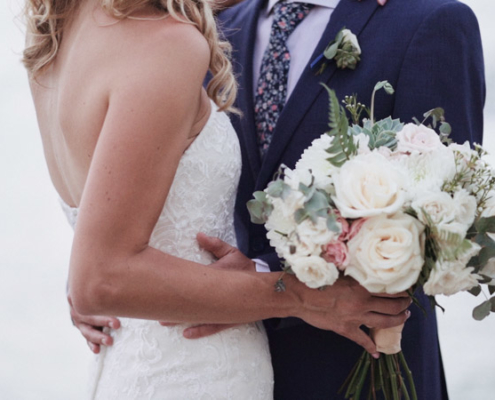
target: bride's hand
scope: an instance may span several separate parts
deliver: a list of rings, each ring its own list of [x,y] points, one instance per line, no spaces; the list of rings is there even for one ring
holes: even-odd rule
[[[214,263],[209,265],[209,267],[219,269],[241,271],[255,271],[255,262],[245,256],[236,248],[228,244],[217,238],[208,236],[200,232],[197,236],[197,240],[201,248],[213,254],[219,260]],[[184,337],[190,339],[196,339],[213,335],[222,331],[236,326],[238,324],[202,324],[185,329],[183,333]],[[159,323],[163,326],[175,326],[176,324],[163,321]]]
[[[113,338],[107,333],[103,332],[103,328],[107,327],[112,329],[116,329],[120,328],[120,321],[114,317],[92,316],[85,316],[80,314],[74,309],[70,295],[67,297],[70,307],[70,312],[72,323],[81,333],[86,340],[91,351],[96,354],[100,353],[100,345],[112,346],[113,342]]]

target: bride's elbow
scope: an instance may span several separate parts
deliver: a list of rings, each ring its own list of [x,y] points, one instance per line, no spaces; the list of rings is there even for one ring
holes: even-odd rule
[[[116,295],[115,281],[108,274],[101,271],[96,271],[92,268],[87,268],[79,263],[71,261],[71,270],[69,282],[70,292],[73,307],[79,314],[86,315],[111,315],[111,306]]]

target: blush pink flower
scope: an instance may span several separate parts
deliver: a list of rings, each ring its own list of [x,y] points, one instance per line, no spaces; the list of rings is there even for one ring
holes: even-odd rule
[[[349,263],[349,253],[346,245],[342,241],[336,240],[329,243],[324,247],[323,258],[329,263],[333,263],[338,269],[343,270],[346,268]]]
[[[350,226],[348,222],[345,218],[341,217],[337,210],[336,214],[337,216],[337,221],[341,226],[341,233],[338,238],[338,240],[343,241],[348,240],[348,236],[350,231]]]
[[[354,238],[359,232],[362,226],[367,219],[368,218],[363,218],[355,220],[354,220],[351,225],[348,236],[346,238],[347,242],[348,241]]]

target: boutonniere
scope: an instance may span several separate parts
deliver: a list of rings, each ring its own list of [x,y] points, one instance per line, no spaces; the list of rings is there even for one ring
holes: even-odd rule
[[[317,75],[321,74],[325,70],[328,61],[333,60],[335,61],[338,68],[343,69],[348,68],[354,70],[360,60],[361,50],[356,36],[348,29],[342,28],[338,33],[333,41],[329,43],[324,52],[311,63],[311,68],[313,68],[323,60],[319,69]]]

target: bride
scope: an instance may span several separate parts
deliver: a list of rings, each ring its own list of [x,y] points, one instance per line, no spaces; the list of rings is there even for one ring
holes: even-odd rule
[[[380,305],[388,318],[358,306],[370,301],[370,294],[348,280],[324,291],[310,290],[291,276],[284,278],[288,290],[277,294],[273,289],[279,273],[255,273],[253,263],[234,248],[233,209],[242,162],[237,138],[225,112],[231,110],[237,88],[228,57],[228,45],[218,39],[212,13],[205,0],[32,0],[27,2],[28,38],[23,60],[28,72],[50,176],[75,230],[70,266],[69,285],[74,308],[83,315],[115,315],[121,317],[121,328],[112,332],[115,345],[103,348],[94,366],[91,393],[93,399],[272,399],[273,377],[264,327],[255,321],[275,317],[296,316],[319,328],[335,330],[358,342],[372,353],[375,345],[358,327],[363,323],[379,327],[392,326],[403,322],[408,300],[399,307],[388,299],[374,298],[374,310]],[[239,324],[216,335],[194,341],[185,339],[181,333],[186,326],[201,324]],[[201,85],[208,70],[212,77],[206,92]],[[197,239],[217,256],[200,249]],[[180,324],[164,328],[159,320]]]

